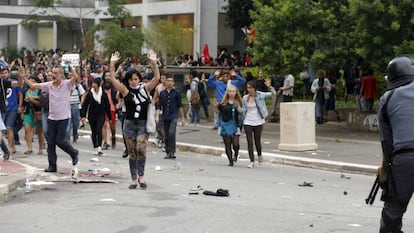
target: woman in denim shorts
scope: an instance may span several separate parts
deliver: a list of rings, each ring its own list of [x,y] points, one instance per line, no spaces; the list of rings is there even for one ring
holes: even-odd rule
[[[151,51],[148,54],[149,60],[154,76],[149,82],[145,83],[142,82],[142,77],[139,71],[133,69],[126,73],[122,83],[115,78],[115,63],[117,63],[120,57],[119,51],[112,54],[110,61],[110,81],[123,97],[126,108],[125,120],[124,121],[123,132],[127,147],[131,177],[132,180],[129,189],[136,189],[139,183],[141,189],[147,188],[147,185],[144,180],[144,175],[146,156],[146,149],[148,142],[148,134],[146,130],[147,112],[148,106],[151,102],[150,92],[158,84],[160,77],[157,61],[157,56],[155,52]]]

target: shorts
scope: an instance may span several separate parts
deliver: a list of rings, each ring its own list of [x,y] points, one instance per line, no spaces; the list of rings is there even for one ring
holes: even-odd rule
[[[7,129],[11,129],[15,127],[16,117],[17,119],[18,115],[17,111],[9,111],[5,113],[5,120],[4,118],[5,125]]]
[[[136,138],[140,135],[147,134],[146,129],[146,120],[133,120],[125,119],[123,127],[123,133],[126,137],[135,139]]]

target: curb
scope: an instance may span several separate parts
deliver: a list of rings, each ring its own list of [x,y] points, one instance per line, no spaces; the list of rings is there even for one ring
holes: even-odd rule
[[[0,196],[4,196],[22,186],[25,185],[27,179],[31,177],[35,176],[37,169],[33,167],[26,164],[21,163],[15,160],[12,161],[15,163],[17,163],[25,168],[24,172],[21,172],[14,174],[8,176],[8,180],[11,181],[6,184],[0,184]]]
[[[295,156],[285,155],[276,153],[262,152],[265,161],[273,164],[277,164],[316,169],[343,172],[376,175],[378,167],[376,166],[351,163],[327,160],[317,159]],[[224,148],[209,146],[188,143],[180,142],[176,142],[177,150],[184,152],[190,152],[211,155],[216,156],[220,156],[225,153]],[[117,142],[123,142],[123,138],[122,135],[116,134]],[[154,147],[156,140],[150,137],[149,142],[150,146]],[[244,156],[248,157],[248,152],[245,150],[240,150],[239,153]],[[91,134],[91,132],[87,130],[80,131],[85,134]]]

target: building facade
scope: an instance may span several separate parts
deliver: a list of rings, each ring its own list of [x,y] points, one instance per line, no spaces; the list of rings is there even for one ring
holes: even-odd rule
[[[58,23],[45,20],[36,25],[30,27],[21,23],[24,18],[35,9],[33,5],[34,0],[0,0],[0,49],[15,44],[18,48],[35,49],[54,49],[59,48],[70,51],[75,49],[81,45],[81,36],[79,24],[80,17],[87,28],[109,19],[110,17],[102,13],[108,8],[108,0],[63,0],[53,9],[37,9],[38,14],[50,15],[58,14],[70,19],[69,27],[63,27]],[[186,33],[192,34],[192,49],[189,54],[201,53],[205,44],[209,46],[210,56],[215,56],[219,53],[221,48],[226,48],[230,51],[243,50],[245,42],[241,30],[234,30],[225,26],[225,12],[224,7],[228,5],[228,0],[129,0],[125,7],[131,12],[132,18],[124,22],[124,27],[131,27],[142,26],[142,28],[151,28],[153,22],[158,19],[179,20],[187,23]]]

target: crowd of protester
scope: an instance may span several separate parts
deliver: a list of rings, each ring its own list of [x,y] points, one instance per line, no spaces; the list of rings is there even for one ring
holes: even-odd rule
[[[57,50],[31,52],[27,51],[15,60],[6,62],[3,56],[0,60],[1,78],[3,84],[0,91],[3,97],[0,103],[4,127],[0,123],[0,129],[7,132],[8,145],[1,139],[1,145],[5,160],[16,152],[16,145],[20,145],[19,130],[24,127],[24,137],[27,147],[24,154],[30,155],[34,153],[33,138],[37,139],[38,147],[37,154],[44,154],[43,150],[50,147],[49,130],[50,125],[49,92],[44,87],[44,83],[54,83],[59,77],[60,70],[62,77],[72,83],[68,100],[69,114],[64,130],[64,141],[76,143],[78,139],[78,129],[90,124],[92,145],[97,156],[104,156],[104,150],[116,148],[116,123],[120,120],[124,139],[124,151],[121,157],[129,157],[132,182],[129,188],[133,189],[137,187],[146,188],[146,184],[143,179],[145,164],[145,154],[148,137],[145,126],[148,116],[146,110],[153,106],[157,109],[155,113],[157,145],[166,152],[165,159],[175,159],[175,137],[177,124],[186,125],[181,96],[186,96],[188,101],[187,120],[196,126],[201,122],[200,110],[204,109],[204,117],[208,122],[212,122],[212,129],[217,129],[223,139],[230,167],[237,161],[240,146],[239,137],[243,130],[246,135],[250,161],[249,168],[253,168],[255,164],[253,145],[255,145],[259,164],[263,161],[261,154],[261,133],[265,123],[271,121],[276,123],[279,119],[279,106],[281,102],[293,102],[296,77],[286,70],[278,70],[268,78],[262,70],[255,74],[248,72],[242,75],[239,67],[245,66],[245,59],[237,52],[230,54],[224,48],[216,59],[205,60],[187,55],[180,55],[175,58],[174,65],[193,68],[186,75],[185,90],[175,88],[174,75],[170,74],[155,53],[151,51],[142,58],[128,57],[124,59],[116,52],[108,60],[95,55],[80,61],[76,69],[70,62],[62,60],[66,52]],[[314,74],[312,66],[308,64],[298,77],[303,83],[303,97],[314,94],[316,123],[323,124],[326,120],[328,111],[335,110],[339,122],[339,116],[335,106],[338,74],[331,71],[319,70]],[[371,69],[367,69],[362,77],[355,74],[355,70],[344,66],[344,77],[347,96],[353,94],[362,110],[372,111],[376,92],[376,82]],[[197,67],[203,65],[218,67],[212,74],[197,72]],[[69,148],[68,152],[74,160],[73,165],[77,163],[77,151]],[[45,170],[51,172],[56,171],[56,158],[52,158],[52,165]],[[272,98],[271,105],[268,112],[265,98]],[[207,95],[209,88],[214,92],[214,96]],[[210,118],[210,110],[214,114],[214,118]],[[58,146],[67,144],[59,141]],[[179,123],[178,116],[182,118]],[[24,85],[21,78],[25,79]]]

